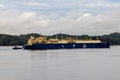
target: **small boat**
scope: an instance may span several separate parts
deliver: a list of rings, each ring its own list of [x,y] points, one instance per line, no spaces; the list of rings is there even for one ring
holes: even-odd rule
[[[19,49],[22,49],[22,47],[20,47],[16,45],[17,46],[15,46],[11,49],[17,49],[15,50]]]

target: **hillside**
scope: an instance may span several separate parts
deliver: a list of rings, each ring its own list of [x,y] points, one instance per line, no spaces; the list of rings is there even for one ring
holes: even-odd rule
[[[97,37],[102,41],[107,41],[111,42],[112,45],[120,45],[120,33],[114,32],[116,33],[112,33],[107,35],[96,36],[82,35],[76,35],[62,34],[61,33],[52,35],[51,36],[47,35],[44,35],[48,37],[48,39],[51,38],[56,38],[57,37],[59,39],[63,39],[72,38],[77,39],[75,38],[84,40],[87,39],[95,39],[93,40],[97,39]],[[17,36],[19,35],[14,35],[0,34],[0,46],[8,46],[19,45],[23,45],[27,43],[27,41],[31,35],[35,35],[33,36],[37,37],[41,36],[41,34],[35,33],[30,33],[32,34],[27,34],[21,35]]]

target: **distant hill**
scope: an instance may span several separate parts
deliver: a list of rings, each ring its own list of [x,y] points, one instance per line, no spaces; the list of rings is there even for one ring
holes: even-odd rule
[[[107,35],[96,36],[82,35],[73,35],[58,33],[60,34],[56,34],[49,36],[51,35],[43,35],[48,37],[48,39],[51,38],[65,39],[70,38],[85,40],[88,39],[95,39],[93,40],[97,39],[97,37],[102,41],[107,41],[111,42],[112,45],[120,45],[120,33],[114,32],[116,33],[112,33]],[[37,37],[41,36],[41,34],[35,33],[29,33],[31,34],[18,35],[20,36],[14,35],[0,34],[0,46],[9,46],[18,45],[22,45],[26,44],[28,39],[29,39],[31,35],[35,35],[33,36]]]

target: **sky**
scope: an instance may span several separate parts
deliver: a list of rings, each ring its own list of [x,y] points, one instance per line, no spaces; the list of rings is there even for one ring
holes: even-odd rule
[[[70,34],[79,35],[83,34],[94,35],[100,35],[107,34],[115,32],[120,32],[120,0],[0,0],[0,34],[15,34],[15,35],[31,33],[38,33],[48,35],[60,33]]]

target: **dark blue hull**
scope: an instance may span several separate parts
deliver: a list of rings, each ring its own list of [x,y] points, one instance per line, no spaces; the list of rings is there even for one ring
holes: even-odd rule
[[[69,43],[65,44],[59,43],[61,44],[57,43],[59,44],[38,44],[28,45],[24,45],[23,48],[24,49],[39,50],[43,50],[52,49],[68,49],[81,48],[109,48],[110,47],[110,43],[108,42],[104,43]]]

